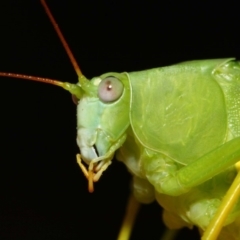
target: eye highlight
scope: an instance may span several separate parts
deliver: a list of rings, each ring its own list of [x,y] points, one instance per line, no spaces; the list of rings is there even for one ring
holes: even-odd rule
[[[103,79],[99,85],[98,88],[98,96],[101,101],[106,102],[111,102],[115,101],[120,98],[123,92],[123,86],[122,82],[118,79],[114,77],[108,77],[104,79]]]

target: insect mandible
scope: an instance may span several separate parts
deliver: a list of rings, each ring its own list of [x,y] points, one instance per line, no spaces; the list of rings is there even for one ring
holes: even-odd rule
[[[101,161],[100,166],[92,162],[87,170],[81,163],[81,158],[78,156],[78,161],[89,180],[90,190],[94,189],[92,183],[97,180],[102,172],[109,164],[115,150],[119,149],[117,154],[118,158],[126,164],[135,177],[135,184],[139,184],[149,191],[145,198],[140,201],[147,202],[153,200],[155,194],[161,205],[170,204],[165,206],[170,212],[165,213],[165,220],[169,226],[175,219],[182,226],[198,225],[205,229],[211,216],[204,220],[195,219],[196,211],[205,212],[202,205],[213,214],[230,184],[228,175],[236,170],[227,168],[233,166],[239,157],[237,147],[233,151],[234,143],[238,144],[238,134],[237,112],[234,93],[239,79],[239,65],[236,61],[224,59],[222,60],[213,60],[189,62],[165,68],[126,74],[111,73],[97,78],[92,79],[90,84],[81,76],[81,86],[71,85],[78,90],[72,94],[81,99],[78,112],[84,111],[80,114],[79,125],[78,144],[81,148],[82,159],[89,164],[91,159],[107,154],[107,158]],[[117,81],[121,81],[119,93],[115,99],[106,99],[101,89],[111,92],[111,81]],[[188,177],[191,184],[180,187],[174,182],[175,178],[170,182],[172,187],[166,186],[168,177],[172,175],[178,174],[181,179]],[[218,181],[222,181],[226,178],[229,182],[220,189],[215,187]],[[159,187],[160,180],[155,180],[156,171],[161,173],[159,177],[166,178]],[[150,105],[161,100],[159,109],[153,111]],[[209,168],[208,172],[197,167],[205,161]],[[102,117],[97,123],[94,110]],[[146,88],[142,90],[142,82],[147,80]],[[106,81],[107,87],[99,85],[102,80]],[[93,143],[97,146],[97,156],[92,147]],[[214,150],[221,146],[219,156]],[[86,111],[85,102],[92,103],[86,109],[91,111]],[[227,154],[231,155],[225,159],[220,159]],[[135,195],[140,199],[139,192],[135,191]],[[179,206],[182,201],[188,206]],[[232,215],[237,215],[238,211],[238,207]],[[102,128],[106,125],[107,129],[104,133]],[[177,209],[174,209],[175,203],[179,203]],[[216,175],[210,182],[206,180]],[[84,142],[95,135],[88,143]],[[111,150],[108,145],[114,143]],[[92,115],[87,120],[88,112]],[[92,100],[86,99],[87,94]],[[162,190],[166,195],[159,194]],[[228,221],[235,221],[234,217]],[[106,117],[103,113],[110,114]],[[209,192],[213,195],[210,199]],[[152,126],[152,122],[158,125]],[[152,184],[157,192],[153,190]],[[193,195],[195,199],[188,196]],[[114,121],[114,116],[118,118]],[[114,136],[113,131],[117,131]],[[203,155],[207,157],[201,159]],[[118,124],[117,128],[114,123]]]

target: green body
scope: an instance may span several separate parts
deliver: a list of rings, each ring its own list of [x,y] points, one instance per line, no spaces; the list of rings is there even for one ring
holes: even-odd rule
[[[77,140],[83,159],[87,163],[101,161],[111,161],[115,150],[117,159],[123,162],[133,175],[133,191],[135,196],[140,202],[148,203],[156,199],[164,209],[164,219],[167,226],[171,228],[178,228],[195,225],[201,229],[205,230],[221,202],[224,195],[231,184],[236,174],[235,164],[240,158],[240,109],[240,64],[232,59],[217,59],[186,62],[172,66],[131,73],[109,73],[90,80],[91,90],[86,90],[78,103],[78,135]],[[115,77],[123,83],[124,91],[121,97],[116,101],[109,103],[104,103],[98,98],[97,89],[100,81],[109,76]],[[226,239],[235,239],[225,234],[235,231],[233,235],[236,239],[240,239],[240,234],[235,225],[240,212],[240,203],[237,203],[227,220],[221,234]],[[93,144],[97,148],[98,154],[93,150]]]

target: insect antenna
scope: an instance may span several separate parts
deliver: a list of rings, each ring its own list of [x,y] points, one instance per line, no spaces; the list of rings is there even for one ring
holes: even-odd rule
[[[66,83],[53,79],[45,78],[33,76],[21,74],[11,73],[4,72],[0,72],[0,76],[12,78],[16,78],[28,80],[34,81],[41,82],[54,85],[62,87],[64,87],[64,84]]]
[[[46,3],[45,0],[41,0],[41,4],[42,4],[53,26],[58,36],[61,41],[66,52],[79,78],[80,78],[84,77],[73,54],[68,45],[68,44],[65,39],[59,27]]]
[[[39,77],[13,73],[0,72],[0,76],[14,78],[22,79],[40,82],[46,83],[54,85],[59,86],[69,91],[72,95],[78,99],[80,99],[82,95],[83,92],[80,86],[76,84],[66,83],[68,82],[63,82],[53,79]],[[50,11],[45,1],[46,0],[41,0],[41,4],[42,4],[54,28],[61,41],[66,52],[78,76],[80,83],[84,83],[86,79],[82,73],[74,57],[72,52],[69,47],[56,21]]]
[[[42,4],[54,28],[58,36],[61,41],[66,52],[79,78],[80,79],[85,78],[80,69],[77,62],[64,37],[58,25],[46,3],[45,0],[41,0],[41,4]],[[65,89],[76,95],[74,92],[72,92],[72,88],[77,88],[72,86],[72,84],[66,83],[53,79],[39,77],[13,73],[0,72],[0,76],[14,78],[22,79],[40,82],[46,83],[62,87]],[[71,86],[70,90],[69,88],[70,84]]]

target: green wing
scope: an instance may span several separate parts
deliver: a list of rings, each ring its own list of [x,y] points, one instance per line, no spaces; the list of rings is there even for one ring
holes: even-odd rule
[[[215,80],[212,74],[213,69],[224,60],[206,60],[198,61],[186,62],[168,67],[159,68],[138,72],[129,73],[132,94],[131,99],[130,119],[133,130],[136,136],[143,146],[164,154],[183,164],[187,164],[215,148],[226,141],[227,133],[227,117],[224,96],[220,86]]]

